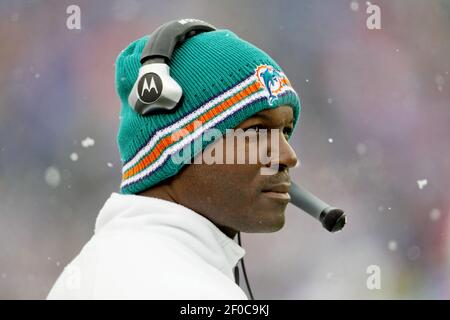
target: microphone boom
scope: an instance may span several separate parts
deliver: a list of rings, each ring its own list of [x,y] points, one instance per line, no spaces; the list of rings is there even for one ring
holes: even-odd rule
[[[338,208],[332,207],[305,189],[299,186],[295,183],[291,182],[289,193],[291,197],[291,203],[304,211],[320,222],[324,228],[331,232],[336,232],[341,230],[346,225],[346,217],[343,210]]]

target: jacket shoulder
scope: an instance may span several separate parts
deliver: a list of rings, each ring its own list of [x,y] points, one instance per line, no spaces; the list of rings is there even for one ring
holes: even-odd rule
[[[48,299],[215,299],[247,299],[241,289],[222,273],[208,264],[172,238],[159,234],[151,234],[134,230],[126,231],[116,232],[101,232],[91,238],[78,255],[64,270],[49,294]]]

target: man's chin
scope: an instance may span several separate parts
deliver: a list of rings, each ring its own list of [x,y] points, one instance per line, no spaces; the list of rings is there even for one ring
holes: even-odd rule
[[[254,231],[250,232],[257,233],[271,233],[276,232],[282,229],[285,224],[285,219],[284,210],[283,212],[279,212],[275,213],[271,212],[265,216],[260,220],[256,221],[254,224]]]
[[[284,227],[285,223],[285,218],[284,213],[281,213],[279,218],[271,224],[271,228],[272,227],[270,231],[266,231],[269,232],[276,232],[280,230]]]

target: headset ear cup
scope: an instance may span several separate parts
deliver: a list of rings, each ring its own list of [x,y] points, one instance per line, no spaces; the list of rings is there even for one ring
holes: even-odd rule
[[[163,63],[153,63],[151,64],[146,64],[140,68],[138,77],[130,93],[128,101],[130,106],[138,113],[142,115],[146,115],[156,112],[170,112],[178,105],[182,97],[183,93],[181,86],[170,76],[169,66]]]

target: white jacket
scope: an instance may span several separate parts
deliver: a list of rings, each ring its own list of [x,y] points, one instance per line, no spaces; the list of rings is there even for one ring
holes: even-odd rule
[[[225,234],[206,218],[184,206],[168,201],[143,196],[112,193],[97,217],[94,234],[74,260],[67,266],[59,277],[48,295],[47,299],[236,299],[247,300],[247,296],[234,281],[233,269],[237,263],[245,254],[245,250]]]

